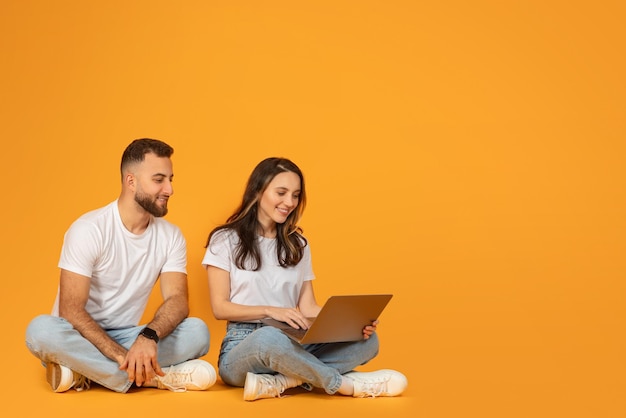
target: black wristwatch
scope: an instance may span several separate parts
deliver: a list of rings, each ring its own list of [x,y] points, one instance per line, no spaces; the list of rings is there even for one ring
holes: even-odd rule
[[[157,344],[159,342],[159,338],[155,330],[152,329],[148,327],[146,327],[138,334],[146,338],[154,340]]]

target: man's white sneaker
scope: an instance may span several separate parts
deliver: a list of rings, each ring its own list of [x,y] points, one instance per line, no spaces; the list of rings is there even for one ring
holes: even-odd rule
[[[49,362],[46,365],[46,378],[53,391],[58,393],[66,391],[73,388],[77,391],[81,391],[89,389],[90,385],[90,381],[86,377],[74,372],[70,369],[57,363]]]
[[[246,378],[244,389],[243,397],[245,401],[253,401],[259,399],[280,397],[281,395],[286,389],[298,386],[302,383],[296,379],[279,374],[274,375],[268,374],[256,374],[248,372]]]
[[[215,370],[211,364],[203,360],[197,359],[193,359],[179,364],[164,368],[165,376],[156,376],[156,384],[159,389],[167,389],[176,392],[184,392],[188,390],[194,390],[199,391],[208,389],[216,382],[217,378]]]
[[[354,390],[353,397],[378,397],[383,396],[387,397],[398,396],[404,391],[408,384],[407,378],[402,373],[392,370],[383,369],[378,371],[370,372],[350,372],[342,375],[352,379]]]

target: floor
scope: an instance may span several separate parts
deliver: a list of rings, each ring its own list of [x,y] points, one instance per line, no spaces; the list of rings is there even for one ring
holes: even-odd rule
[[[237,417],[245,415],[283,417],[318,417],[351,414],[361,417],[388,416],[403,417],[414,416],[417,400],[415,391],[409,388],[403,396],[392,398],[360,399],[341,396],[330,396],[320,391],[307,392],[301,389],[289,389],[281,399],[265,399],[252,402],[243,401],[242,397],[243,389],[226,386],[220,380],[207,391],[178,393],[155,389],[132,389],[126,394],[118,394],[98,386],[82,392],[70,391],[59,394],[52,392],[45,379],[45,370],[33,359],[29,363],[24,363],[23,372],[18,378],[24,382],[18,385],[29,390],[17,390],[3,395],[10,406],[9,410],[20,411],[40,411],[50,418],[66,416],[68,413],[85,415],[91,418],[119,416],[137,416],[164,417],[189,413],[209,414],[222,413],[227,416]]]

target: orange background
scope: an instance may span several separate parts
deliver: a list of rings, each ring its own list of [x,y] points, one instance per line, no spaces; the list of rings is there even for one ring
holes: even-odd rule
[[[1,308],[4,321],[0,393],[8,409],[62,416],[73,410],[92,416],[202,414],[301,416],[348,413],[360,416],[477,417],[625,417],[625,307],[625,79],[623,2],[521,1],[132,1],[4,1],[0,4],[1,86],[0,136],[4,153],[2,263],[5,269]],[[76,216],[114,200],[120,191],[118,164],[124,147],[138,136],[162,139],[174,146],[175,191],[167,218],[181,227],[187,239],[192,315],[204,318],[212,331],[212,348],[206,359],[215,365],[224,324],[212,319],[205,273],[200,264],[208,232],[234,210],[251,169],[265,156],[286,156],[300,165],[306,176],[310,202],[301,224],[311,243],[319,302],[334,294],[390,292],[396,295],[381,318],[382,353],[363,369],[396,368],[409,376],[409,388],[400,398],[364,400],[313,394],[249,403],[241,401],[241,391],[218,384],[208,392],[180,394],[151,390],[121,396],[100,388],[84,393],[51,394],[39,362],[26,350],[23,333],[32,316],[50,311],[58,282],[57,263],[64,232]]]

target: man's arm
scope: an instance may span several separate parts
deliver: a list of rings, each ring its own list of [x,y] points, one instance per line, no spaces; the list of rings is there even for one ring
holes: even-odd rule
[[[88,300],[91,278],[62,269],[61,268],[60,281],[59,306],[59,316],[65,318],[84,337],[93,344],[107,357],[115,361],[121,365],[126,357],[126,349],[113,340],[108,335],[93,319],[87,312],[85,307]]]
[[[189,314],[188,297],[187,275],[179,272],[167,272],[160,275],[160,283],[163,300],[154,317],[147,325],[151,329],[155,330],[160,340],[170,334]],[[155,341],[144,337],[140,335],[133,344],[120,368],[127,371],[130,380],[135,382],[138,386],[142,386],[145,382],[149,382],[157,375],[165,375],[157,361],[157,345]]]
[[[163,302],[157,310],[153,319],[149,322],[147,326],[157,331],[159,338],[163,338],[171,333],[189,314],[187,274],[178,272],[167,272],[160,275],[160,284]]]

